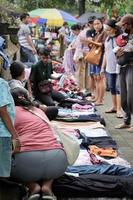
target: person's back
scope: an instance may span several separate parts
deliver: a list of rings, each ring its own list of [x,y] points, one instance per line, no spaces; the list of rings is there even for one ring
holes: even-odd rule
[[[29,111],[20,106],[16,106],[15,125],[15,127],[19,135],[21,142],[21,152],[28,151],[43,150],[47,150],[52,149],[61,148],[61,145],[57,143],[56,139],[53,134],[48,124],[43,121],[37,116],[33,114]],[[48,119],[42,110],[39,109],[35,107],[33,109],[34,112],[38,113],[42,116],[48,120]],[[20,114],[21,112],[21,116]]]

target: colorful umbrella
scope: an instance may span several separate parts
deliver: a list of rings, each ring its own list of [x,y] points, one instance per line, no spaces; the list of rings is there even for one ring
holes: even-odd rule
[[[38,17],[31,17],[30,16],[29,21],[31,24],[35,24],[42,25],[47,22],[47,19],[42,18]]]
[[[73,24],[78,23],[78,20],[74,17],[68,13],[61,10],[55,9],[36,9],[30,12],[29,13],[31,17],[38,17],[42,18],[47,19],[47,25],[50,26],[62,26],[63,24],[63,22],[68,22],[69,24]]]

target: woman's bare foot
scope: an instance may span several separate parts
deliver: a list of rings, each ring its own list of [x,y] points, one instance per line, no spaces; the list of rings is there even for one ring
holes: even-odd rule
[[[103,105],[103,101],[96,101],[95,104],[97,106]]]
[[[52,190],[52,186],[53,180],[48,180],[50,181],[44,181],[42,185],[42,188],[41,189],[43,193],[47,194],[52,196],[53,194]]]
[[[30,183],[28,184],[27,185],[27,186],[29,189],[30,194],[32,195],[33,194],[40,193],[41,189],[40,185],[37,183]]]

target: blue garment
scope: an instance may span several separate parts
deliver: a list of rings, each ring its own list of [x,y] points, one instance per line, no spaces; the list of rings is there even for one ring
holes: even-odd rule
[[[99,66],[95,65],[90,65],[89,71],[90,69],[90,75],[100,75],[101,68]]]
[[[112,95],[116,95],[120,94],[120,91],[117,87],[117,76],[119,75],[115,74],[107,73],[108,78],[108,82],[109,88],[111,92]]]
[[[0,55],[3,59],[3,66],[2,66],[6,71],[9,66],[9,61],[8,57],[5,53],[0,50]]]
[[[10,89],[7,82],[4,79],[0,78],[0,107],[2,107],[6,106],[7,108],[7,110],[11,118],[12,122],[14,121],[14,112],[15,114],[14,106],[14,102],[10,92]],[[0,119],[0,137],[11,137],[11,136],[9,132],[5,126],[1,118]]]
[[[20,51],[20,55],[21,59],[20,57],[21,62],[22,62],[26,65],[31,66],[37,62],[35,55],[33,54],[31,50],[25,47],[21,46]]]
[[[7,137],[1,137],[0,140],[0,177],[8,177],[10,176],[11,166],[11,157],[12,151],[11,138]]]
[[[4,48],[4,44],[5,40],[1,37],[0,38],[0,55],[3,59],[3,66],[2,67],[6,70],[9,66],[9,61],[8,57],[4,51],[3,48]]]
[[[112,175],[116,175],[123,176],[121,175],[128,176],[132,176],[133,174],[133,168],[130,168],[118,165],[112,164],[114,165],[99,164],[101,165],[97,164],[99,165],[90,165],[74,166],[69,166],[66,171],[66,172],[75,173],[79,173],[79,175],[88,174],[99,174]]]

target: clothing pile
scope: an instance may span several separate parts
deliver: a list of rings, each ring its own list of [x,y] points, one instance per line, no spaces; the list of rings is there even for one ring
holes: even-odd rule
[[[83,96],[78,95],[73,98],[69,97],[59,104],[58,103],[59,109],[58,117],[52,123],[56,125],[63,131],[68,134],[74,135],[78,138],[80,145],[80,152],[78,157],[76,161],[73,165],[68,167],[64,175],[54,181],[53,188],[54,194],[59,198],[80,198],[97,199],[120,198],[120,199],[128,197],[128,199],[133,199],[133,169],[127,161],[123,158],[118,149],[116,142],[114,141],[105,127],[105,123],[104,119],[100,116],[96,109],[94,104],[86,100]]]

